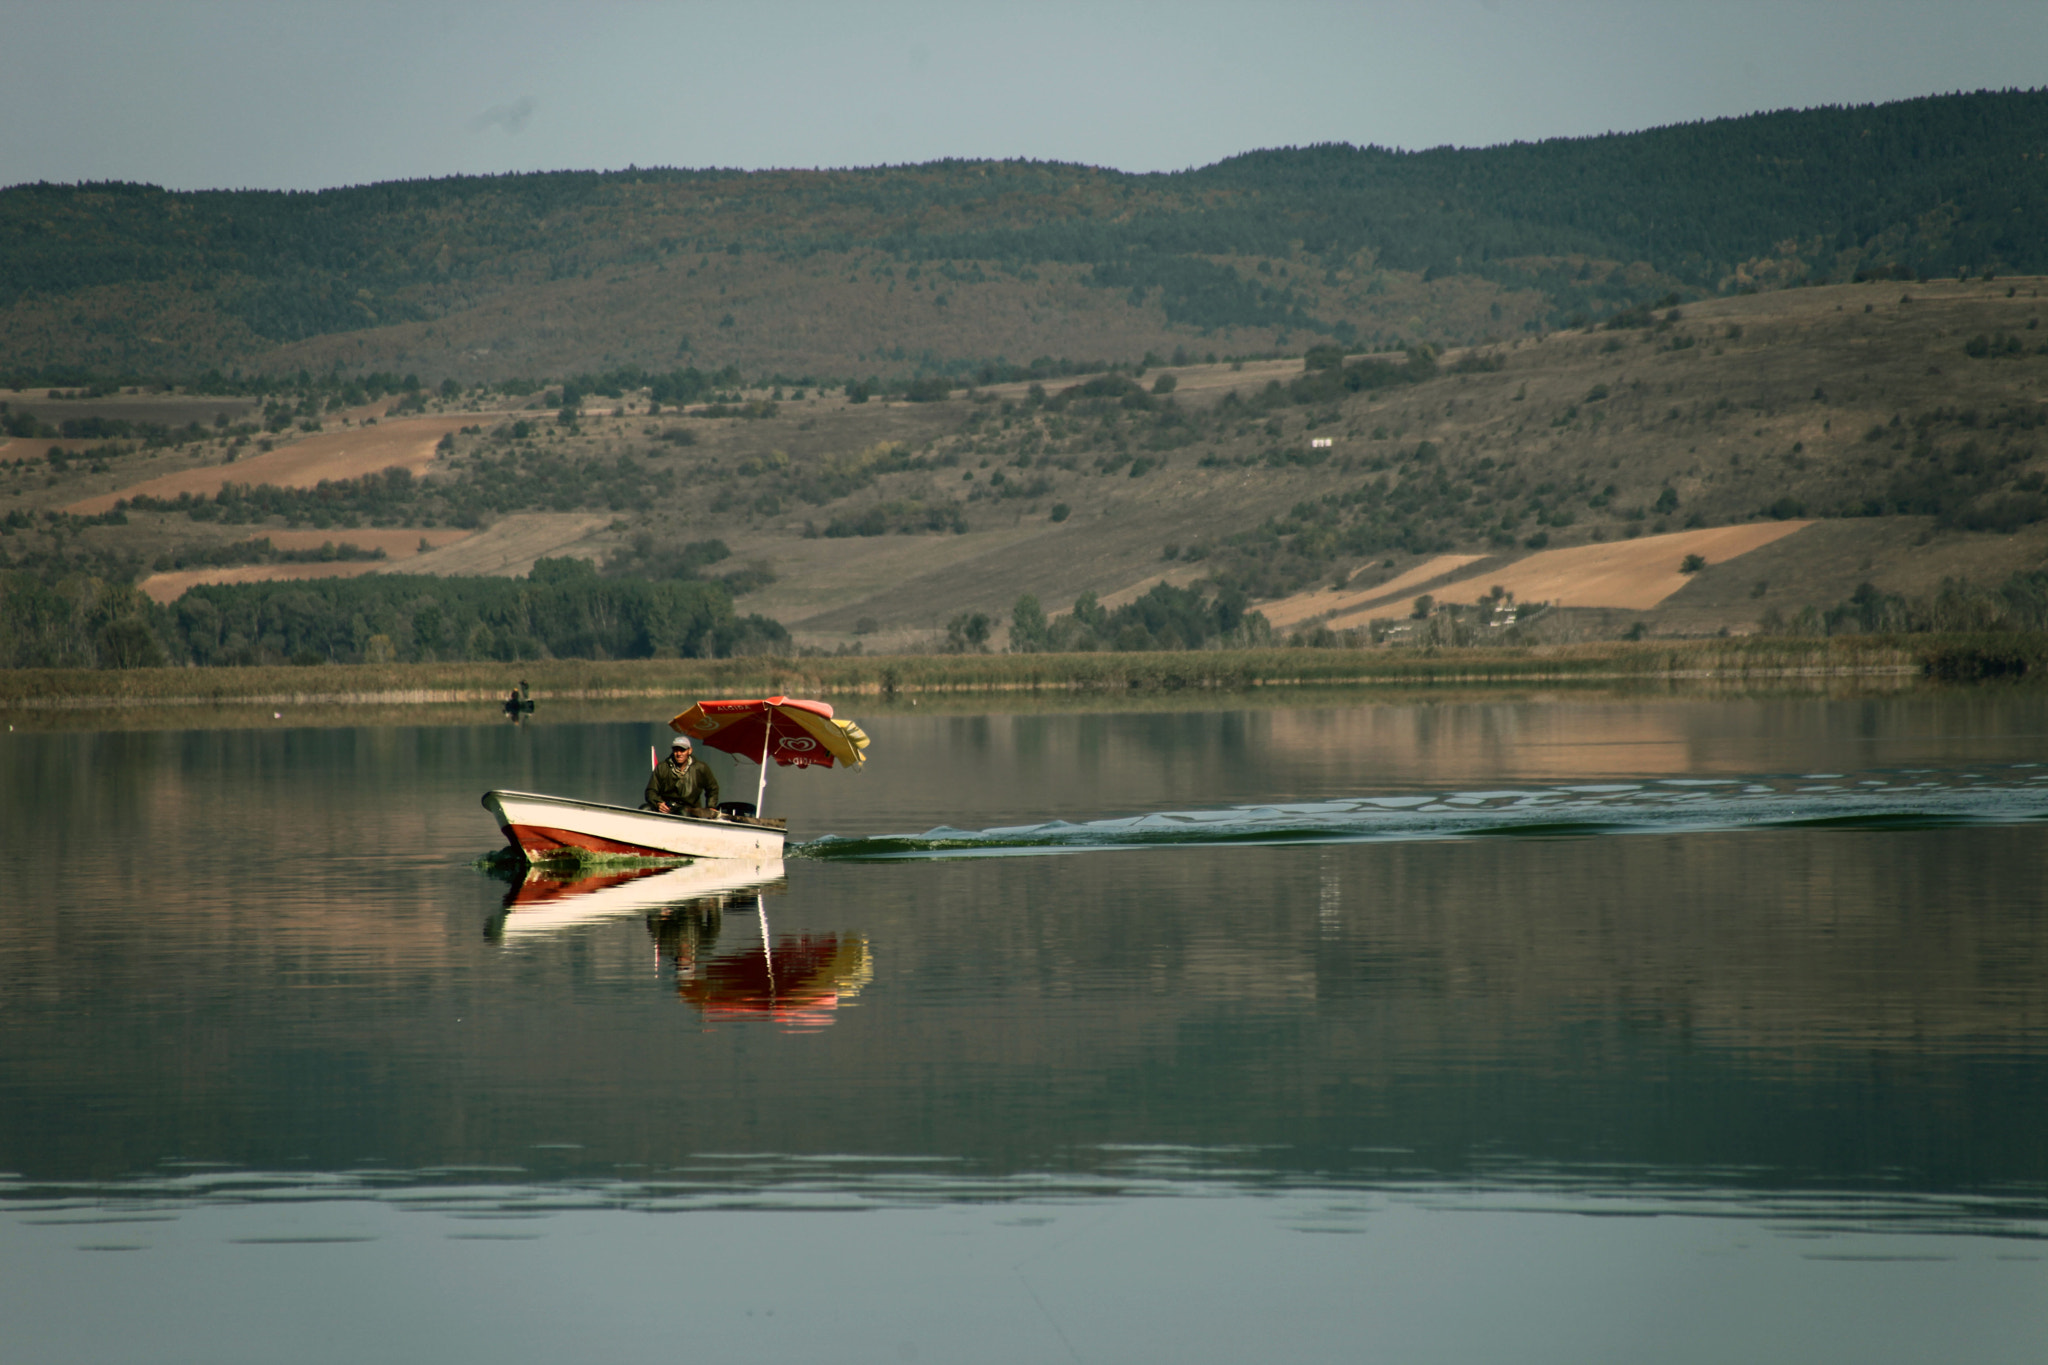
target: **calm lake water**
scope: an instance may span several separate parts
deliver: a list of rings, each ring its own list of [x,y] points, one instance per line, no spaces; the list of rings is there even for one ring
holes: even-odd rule
[[[874,743],[867,772],[772,772],[766,805],[806,841],[766,885],[720,888],[709,865],[569,885],[479,867],[501,840],[477,797],[499,786],[634,804],[661,721],[495,724],[0,735],[7,850],[0,904],[0,1357],[10,1362],[749,1360],[767,1361],[2040,1362],[2048,1350],[2048,695],[1988,689],[1861,700],[1512,699],[1072,714],[861,714]],[[726,796],[752,796],[756,768],[725,765]]]

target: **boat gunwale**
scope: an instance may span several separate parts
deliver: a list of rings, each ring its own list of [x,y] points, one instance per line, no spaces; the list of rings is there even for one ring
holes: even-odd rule
[[[752,829],[787,835],[787,821],[772,823],[758,818],[746,819],[707,818],[585,800],[509,789],[491,789],[484,794],[486,802],[493,797],[508,797],[526,801],[536,801],[556,806],[574,807],[649,818],[726,828]]]

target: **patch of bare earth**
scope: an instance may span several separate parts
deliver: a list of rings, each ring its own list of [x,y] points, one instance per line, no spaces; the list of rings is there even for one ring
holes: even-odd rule
[[[94,515],[112,509],[117,502],[139,496],[173,499],[182,494],[213,495],[228,483],[308,488],[322,481],[357,478],[400,466],[418,475],[432,463],[440,437],[476,420],[472,415],[445,415],[383,421],[372,427],[355,427],[313,435],[282,448],[230,463],[183,470],[76,502],[65,510],[81,515]]]
[[[1522,601],[1547,601],[1562,606],[1648,610],[1686,586],[1689,576],[1681,569],[1688,556],[1697,555],[1707,563],[1727,561],[1804,529],[1811,522],[1790,520],[1699,529],[1624,541],[1543,551],[1493,572],[1488,583],[1498,583]]]
[[[1393,601],[1487,557],[1467,554],[1435,556],[1383,582],[1358,590],[1317,589],[1261,605],[1259,609],[1276,629],[1290,629],[1316,617],[1349,614]]]
[[[1441,590],[1448,596],[1461,587],[1487,589],[1498,585],[1522,602],[1544,602],[1563,607],[1648,611],[1688,585],[1690,576],[1681,568],[1688,556],[1697,554],[1709,563],[1728,561],[1810,526],[1808,521],[1775,521],[1686,531],[1619,542],[1599,543],[1534,553],[1518,561],[1452,581]],[[1330,625],[1340,628],[1363,626],[1369,618],[1367,610],[1332,618]]]
[[[280,550],[317,550],[326,544],[351,544],[366,550],[384,549],[384,560],[355,560],[294,564],[251,565],[174,570],[151,575],[137,586],[155,601],[169,604],[197,585],[301,580],[356,576],[379,570],[416,572],[410,565],[395,566],[424,554],[422,543],[435,550],[471,536],[472,532],[454,528],[427,529],[379,529],[326,531],[304,530],[271,530],[258,533]]]

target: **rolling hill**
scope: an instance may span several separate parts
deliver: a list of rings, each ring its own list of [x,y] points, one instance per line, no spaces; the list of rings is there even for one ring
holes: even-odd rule
[[[1152,648],[1296,638],[1310,644],[2048,624],[2048,460],[2042,452],[2048,393],[2048,90],[1773,113],[1596,138],[1417,152],[1334,145],[1259,151],[1177,175],[1132,175],[1063,164],[968,162],[821,172],[643,170],[446,179],[298,194],[23,184],[0,199],[0,660],[11,663],[656,655],[733,649]]]
[[[1508,340],[1653,304],[1820,281],[2048,271],[2048,90],[1940,96],[1871,107],[1786,111],[1603,137],[1414,152],[1336,145],[1258,151],[1184,173],[1137,175],[1051,163],[965,162],[822,172],[659,169],[460,178],[289,194],[248,191],[173,193],[137,184],[19,185],[0,192],[0,373],[27,387],[114,379],[193,381],[212,368],[253,373],[404,371],[466,383],[681,365],[799,382],[1004,375],[1071,362],[1251,356],[1330,342],[1354,348]]]

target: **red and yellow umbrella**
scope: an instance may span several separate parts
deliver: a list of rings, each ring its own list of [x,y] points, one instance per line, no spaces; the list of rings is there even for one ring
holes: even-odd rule
[[[777,696],[763,699],[703,700],[671,719],[670,728],[705,745],[763,765],[756,806],[764,792],[768,762],[787,767],[839,767],[858,769],[864,762],[869,738],[853,721],[836,717],[828,703]]]
[[[778,696],[764,699],[702,701],[670,720],[671,729],[714,748],[758,763],[770,758],[780,766],[860,767],[869,739],[853,721],[834,718],[833,708],[827,703]]]

